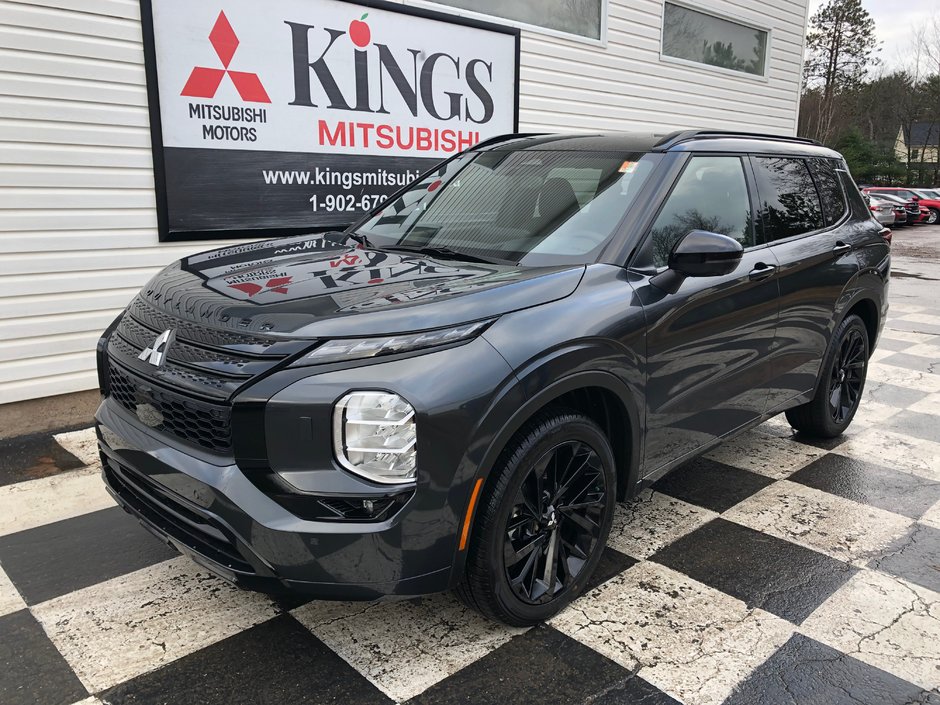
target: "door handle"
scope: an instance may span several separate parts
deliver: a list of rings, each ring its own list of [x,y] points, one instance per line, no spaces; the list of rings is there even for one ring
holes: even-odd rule
[[[853,248],[851,244],[848,244],[842,241],[838,241],[832,251],[833,255],[838,257],[851,252]]]
[[[772,276],[776,271],[777,267],[774,265],[768,265],[761,262],[756,264],[754,269],[749,272],[748,276],[751,281],[761,280]]]

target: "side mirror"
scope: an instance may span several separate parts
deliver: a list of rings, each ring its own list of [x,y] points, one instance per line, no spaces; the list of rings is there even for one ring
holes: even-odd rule
[[[668,259],[669,269],[686,276],[697,277],[721,276],[731,273],[741,261],[743,254],[743,247],[741,243],[725,235],[701,230],[693,230],[676,243]]]

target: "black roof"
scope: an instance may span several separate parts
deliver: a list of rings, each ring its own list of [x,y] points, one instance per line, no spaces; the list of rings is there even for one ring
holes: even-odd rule
[[[904,131],[908,148],[920,148],[926,146],[936,146],[940,141],[940,122],[929,122],[925,121],[913,123],[910,127],[906,127]]]
[[[812,140],[796,137],[743,132],[708,130],[688,130],[668,133],[619,132],[575,134],[513,134],[496,137],[478,144],[475,149],[492,150],[549,150],[632,152],[700,151],[795,154],[830,157],[840,157],[837,153]]]

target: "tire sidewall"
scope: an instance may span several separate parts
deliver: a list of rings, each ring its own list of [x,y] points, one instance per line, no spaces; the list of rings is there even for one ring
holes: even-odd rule
[[[552,420],[549,430],[533,441],[532,432],[522,440],[522,453],[514,453],[509,459],[511,464],[501,470],[511,474],[499,497],[491,497],[484,520],[486,526],[482,556],[486,569],[493,577],[494,595],[503,609],[520,621],[531,623],[543,621],[554,615],[581,592],[600,561],[612,523],[616,502],[616,480],[614,460],[609,441],[598,426],[580,414],[560,414]],[[571,440],[583,442],[596,452],[600,460],[606,483],[605,506],[597,545],[574,583],[566,587],[561,595],[544,605],[530,605],[519,599],[512,590],[506,575],[503,555],[506,526],[519,488],[535,462],[556,446]]]

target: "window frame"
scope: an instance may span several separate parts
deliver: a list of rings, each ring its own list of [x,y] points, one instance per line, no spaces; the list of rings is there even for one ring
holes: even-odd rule
[[[756,244],[756,226],[759,215],[755,210],[756,182],[754,182],[749,163],[749,154],[738,152],[723,152],[701,151],[701,152],[687,152],[687,158],[673,179],[666,193],[660,200],[646,227],[643,235],[636,249],[636,254],[628,264],[630,268],[639,267],[642,271],[648,268],[658,274],[668,270],[668,264],[664,266],[657,266],[654,261],[649,246],[652,240],[652,232],[662,212],[683,176],[696,157],[726,157],[738,159],[741,166],[746,188],[752,227],[750,235],[751,244],[744,247],[744,252],[749,252],[765,246],[765,244]],[[648,260],[643,263],[642,259]]]
[[[813,182],[819,204],[823,227],[813,230],[779,239],[762,243],[758,246],[774,246],[780,243],[787,243],[826,232],[842,226],[851,214],[851,206],[843,213],[843,217],[831,226],[826,226],[822,200],[816,180],[807,162],[812,156],[808,155],[769,153],[754,153],[746,155],[750,163],[755,185],[755,193],[760,199],[760,193],[757,184],[757,167],[754,160],[758,158],[797,159],[802,161]],[[764,225],[761,209],[757,208],[756,215],[762,229]],[[843,194],[848,202],[843,183]]]
[[[751,80],[769,83],[769,75],[773,35],[773,28],[755,20],[723,11],[710,6],[687,0],[665,0],[662,5],[662,10],[660,21],[659,60],[666,63],[672,63],[687,67],[727,76],[742,77]],[[765,55],[762,73],[755,74],[664,54],[666,5],[668,3],[721,20],[766,33]]]
[[[604,48],[608,47],[609,4],[611,0],[598,0],[601,4],[600,13],[600,38],[595,38],[511,19],[492,14],[459,8],[430,0],[401,0],[402,4],[465,18],[497,24],[554,37],[588,44],[592,46]]]

